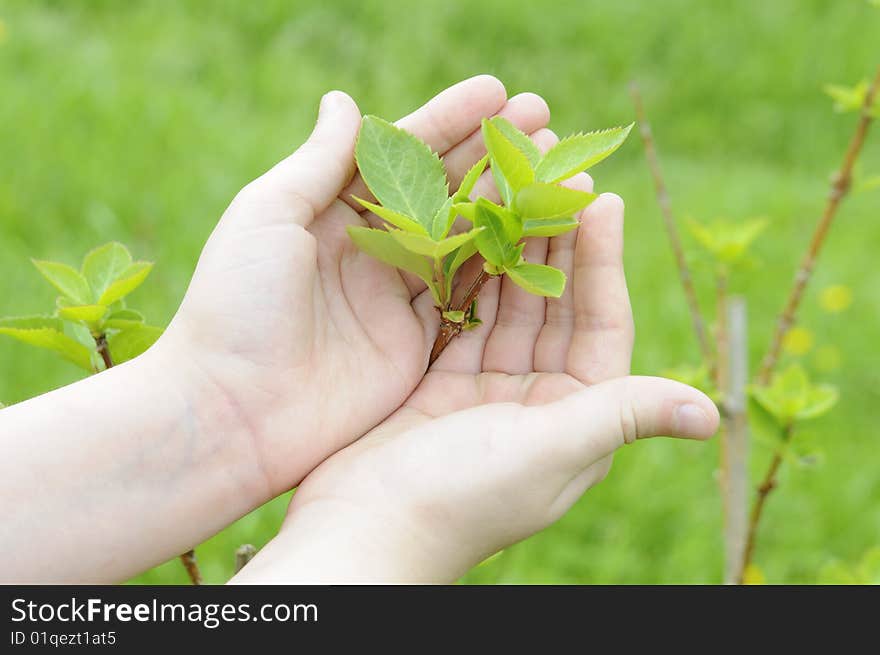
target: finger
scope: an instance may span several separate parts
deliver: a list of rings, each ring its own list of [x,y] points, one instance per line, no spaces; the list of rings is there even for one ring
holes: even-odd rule
[[[577,237],[573,266],[574,320],[574,331],[567,358],[566,371],[584,383],[589,384],[625,375],[629,372],[634,332],[632,315],[623,266],[623,227],[624,205],[619,196],[607,193],[601,195],[585,210]]]
[[[359,109],[349,96],[339,91],[331,91],[322,98],[316,124],[308,140],[291,155],[245,187],[236,198],[231,207],[232,213],[246,220],[263,225],[292,222],[304,226],[309,225],[315,217],[328,207],[351,178],[354,171],[354,146],[361,119]]]
[[[574,306],[575,282],[573,274],[575,250],[580,228],[550,239],[547,260],[547,264],[563,271],[568,281],[560,298],[547,298],[545,320],[535,346],[534,370],[541,372],[564,372],[574,327]],[[566,181],[565,186],[587,192],[593,192],[593,180],[587,173],[581,173]],[[577,218],[583,220],[583,211]]]
[[[494,114],[503,108],[507,100],[505,87],[497,78],[489,75],[480,75],[460,82],[444,90],[417,110],[396,122],[397,126],[417,136],[441,156],[478,129],[483,118]],[[364,208],[351,199],[352,195],[375,201],[359,174],[342,192],[340,197],[354,208],[360,211]]]
[[[523,93],[510,98],[501,110],[494,115],[505,118],[525,134],[531,134],[546,127],[550,119],[550,111],[545,99],[533,93]],[[444,160],[451,189],[457,189],[465,174],[474,163],[487,153],[479,124],[476,130],[466,139],[446,153]]]
[[[506,276],[502,279],[498,310],[495,323],[486,343],[483,360],[483,370],[517,374],[529,373],[534,369],[534,354],[536,341],[544,323],[546,300],[543,296],[532,295],[515,284]],[[544,264],[547,258],[548,238],[528,238],[522,255],[528,263]],[[532,139],[542,151],[549,150],[559,139],[551,130],[543,129],[533,134]]]
[[[661,435],[695,439],[707,439],[718,429],[719,415],[715,404],[702,392],[681,383],[658,377],[623,377],[603,382],[545,405],[525,408],[520,418],[522,438],[526,443],[535,442],[554,452],[560,467],[574,466],[574,471],[582,470],[614,452],[619,447],[639,439]]]

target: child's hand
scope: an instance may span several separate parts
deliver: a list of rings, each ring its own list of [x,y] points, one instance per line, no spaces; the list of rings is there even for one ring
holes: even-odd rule
[[[478,308],[485,325],[453,342],[402,408],[355,444],[338,453],[310,474],[295,495],[283,531],[237,577],[235,582],[451,582],[492,553],[555,522],[586,490],[607,475],[613,450],[638,438],[665,434],[705,439],[717,429],[718,415],[714,404],[698,390],[661,378],[627,377],[633,336],[631,316],[622,264],[623,205],[619,198],[606,193],[585,210],[579,232],[529,244],[526,259],[547,262],[568,272],[570,281],[562,299],[545,301],[505,283],[486,286]],[[586,188],[590,180],[582,176],[577,183]]]
[[[350,196],[370,197],[360,180],[350,181],[354,171],[353,149],[362,116],[351,98],[335,91],[324,97],[318,122],[309,140],[294,154],[248,186],[235,198],[206,246],[181,309],[157,348],[164,360],[190,382],[183,391],[198,417],[194,423],[209,432],[239,435],[253,455],[254,470],[267,492],[263,501],[294,486],[321,461],[360,436],[397,409],[422,378],[438,321],[429,299],[410,290],[397,271],[356,250],[344,227],[367,222]],[[480,76],[453,86],[399,123],[422,138],[443,156],[454,188],[472,162],[483,154],[479,128],[481,118],[500,112],[530,133],[544,126],[549,118],[545,102],[529,93],[507,100],[503,85],[492,77]]]

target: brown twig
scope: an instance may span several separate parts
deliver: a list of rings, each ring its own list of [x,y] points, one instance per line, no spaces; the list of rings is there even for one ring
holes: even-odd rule
[[[194,550],[190,550],[180,556],[181,561],[185,568],[193,585],[202,585],[202,579],[200,571],[195,558],[195,554]],[[94,336],[97,351],[101,356],[106,369],[111,369],[114,365],[110,352],[109,347],[105,332]]]
[[[842,200],[850,189],[853,169],[865,141],[872,119],[872,105],[880,87],[880,66],[865,96],[860,119],[846,152],[841,167],[833,178],[827,202],[822,216],[816,228],[798,271],[783,310],[779,317],[771,343],[759,369],[758,382],[762,385],[768,384],[778,361],[784,337],[793,324],[806,287],[829,229],[836,215]]]
[[[200,570],[197,563],[194,549],[192,549],[179,556],[186,570],[192,584],[197,586],[202,584],[202,578]]]
[[[767,472],[757,489],[757,496],[753,505],[750,517],[745,548],[740,571],[738,577],[739,584],[743,584],[746,571],[752,560],[754,553],[758,526],[769,494],[778,484],[777,476],[783,457],[783,453],[789,444],[793,434],[793,424],[785,426],[781,445],[774,454]]]
[[[650,125],[646,117],[638,85],[632,82],[630,89],[635,109],[647,161],[653,178],[657,199],[674,256],[690,312],[692,324],[697,338],[700,350],[705,362],[711,362],[712,355],[710,345],[695,289],[671,208],[671,202],[658,160],[656,147]]]
[[[428,368],[436,361],[449,344],[463,329],[463,323],[456,323],[441,316],[441,322],[440,331],[434,343],[429,359]],[[467,312],[478,296],[485,283],[493,276],[481,269],[479,274],[470,284],[462,299],[455,308],[455,311]]]

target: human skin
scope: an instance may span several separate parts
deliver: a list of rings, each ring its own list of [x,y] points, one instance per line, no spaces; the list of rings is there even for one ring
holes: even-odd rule
[[[362,114],[344,93],[332,92],[324,96],[314,132],[296,152],[242,190],[224,214],[203,251],[182,305],[162,339],[143,356],[96,376],[0,411],[0,548],[0,580],[7,582],[118,582],[187,550],[259,505],[300,483],[309,471],[399,409],[420,382],[438,324],[427,296],[413,293],[397,272],[358,251],[346,236],[345,226],[369,222],[350,196],[370,197],[354,168],[353,149]],[[471,164],[483,154],[479,120],[500,113],[529,133],[542,129],[550,118],[545,102],[531,93],[507,99],[503,84],[490,76],[480,76],[456,84],[399,122],[443,156],[453,188]]]

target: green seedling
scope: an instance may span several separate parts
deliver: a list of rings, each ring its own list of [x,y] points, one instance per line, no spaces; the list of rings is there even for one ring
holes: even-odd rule
[[[440,158],[420,139],[375,116],[366,116],[363,121],[356,148],[357,167],[378,204],[361,198],[354,199],[385,222],[383,229],[351,225],[347,231],[354,242],[369,255],[420,278],[428,287],[441,318],[441,333],[431,358],[433,362],[452,337],[479,324],[475,300],[487,278],[504,275],[529,293],[547,297],[561,297],[567,281],[564,272],[551,266],[527,262],[522,255],[527,237],[554,237],[579,227],[577,216],[597,195],[565,187],[561,183],[610,156],[625,140],[633,125],[566,137],[543,155],[528,136],[500,116],[482,121],[482,132],[487,155],[473,165],[454,194],[450,194],[446,172]],[[453,302],[456,277],[463,265],[479,253],[484,263],[478,277],[467,285],[460,301]],[[488,165],[501,201],[497,203],[484,196],[471,198]]]
[[[33,260],[35,267],[60,294],[53,314],[4,318],[0,319],[0,333],[36,347],[51,351],[91,374],[137,357],[153,344],[162,333],[160,328],[145,324],[143,314],[126,306],[126,297],[140,286],[151,272],[153,264],[145,261],[134,261],[125,245],[113,242],[97,248],[86,255],[79,270],[60,262]]]
[[[775,421],[780,427],[784,428],[797,422],[819,418],[831,410],[837,402],[839,397],[838,390],[831,385],[813,384],[805,371],[800,365],[792,364],[774,377],[768,386],[754,386],[749,390],[752,397]]]

